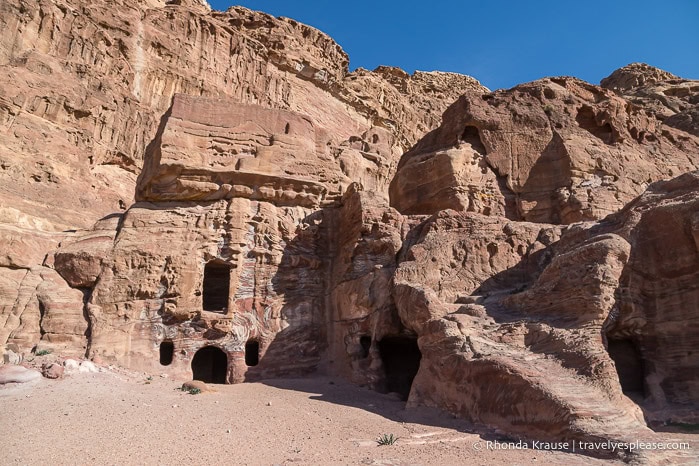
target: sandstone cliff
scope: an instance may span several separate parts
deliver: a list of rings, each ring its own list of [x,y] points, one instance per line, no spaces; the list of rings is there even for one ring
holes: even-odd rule
[[[389,166],[425,132],[438,126],[442,111],[467,88],[482,88],[473,78],[445,73],[417,73],[412,76],[393,68],[347,73],[348,58],[341,48],[326,35],[308,26],[237,7],[221,13],[169,2],[91,2],[42,0],[38,2],[11,0],[0,5],[0,24],[5,32],[0,39],[0,119],[5,137],[0,147],[3,206],[2,221],[50,231],[90,227],[96,218],[125,208],[133,200],[134,182],[141,166],[146,147],[155,135],[161,117],[170,106],[175,93],[215,97],[229,97],[239,102],[297,111],[314,119],[326,130],[337,146],[351,138],[361,146],[362,136],[373,127],[390,129],[396,153],[387,154]]]
[[[550,440],[653,439],[649,423],[696,422],[699,362],[694,352],[697,335],[699,132],[695,113],[699,84],[644,65],[623,67],[597,86],[572,78],[549,78],[492,93],[470,77],[446,73],[407,73],[391,67],[348,72],[348,58],[333,40],[309,26],[237,7],[218,13],[200,1],[99,2],[11,0],[0,5],[0,22],[8,32],[0,40],[0,196],[0,351],[24,354],[43,348],[151,371],[227,384],[324,370],[384,392],[397,392],[411,406],[435,406],[507,435]]]
[[[347,72],[348,57],[332,39],[310,26],[237,7],[224,12],[213,12],[202,2],[121,1],[93,2],[43,0],[38,2],[14,0],[0,4],[0,25],[5,32],[0,39],[0,155],[0,277],[5,335],[23,326],[22,320],[37,324],[46,305],[36,290],[42,274],[52,274],[51,257],[45,263],[46,253],[71,236],[73,230],[90,228],[97,220],[125,210],[132,202],[147,147],[155,138],[176,92],[192,96],[226,97],[238,102],[296,111],[313,119],[325,157],[338,169],[335,196],[352,180],[366,183],[366,188],[384,192],[401,154],[425,132],[437,126],[442,112],[463,90],[483,87],[470,77],[446,73],[417,73],[411,76],[397,69]],[[61,294],[71,296],[71,313],[82,315],[82,298],[66,288]],[[208,149],[224,159],[231,148],[216,142]],[[75,330],[84,342],[85,327]]]

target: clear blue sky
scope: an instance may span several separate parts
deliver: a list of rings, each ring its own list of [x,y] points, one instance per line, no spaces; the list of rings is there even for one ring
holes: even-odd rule
[[[645,62],[686,78],[699,79],[699,0],[593,0],[581,1],[559,0],[435,0],[418,2],[413,0],[355,0],[351,1],[291,0],[209,0],[213,9],[224,10],[233,3],[279,16],[286,16],[318,28],[333,37],[350,56],[350,69],[361,67],[372,69],[379,65],[399,66],[409,72],[438,70],[459,72],[473,76],[492,89],[505,88],[546,76],[573,75],[595,84],[614,70],[631,62]]]

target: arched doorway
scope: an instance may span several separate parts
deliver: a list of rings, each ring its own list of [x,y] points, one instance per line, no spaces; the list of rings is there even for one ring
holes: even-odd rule
[[[206,346],[197,351],[192,360],[193,379],[202,381],[208,383],[215,383],[222,384],[226,383],[228,367],[228,359],[226,353],[218,347],[210,346]]]

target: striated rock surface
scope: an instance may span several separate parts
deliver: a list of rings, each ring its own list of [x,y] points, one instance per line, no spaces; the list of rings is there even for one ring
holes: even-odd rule
[[[583,223],[564,228],[520,223],[515,231],[510,221],[469,213],[445,211],[428,219],[422,228],[423,233],[396,269],[393,293],[402,323],[417,334],[423,360],[410,392],[409,405],[439,406],[468,419],[488,425],[495,425],[517,435],[554,439],[581,440],[595,434],[625,442],[653,438],[645,422],[696,422],[694,394],[698,362],[691,347],[697,336],[696,275],[699,264],[696,237],[696,211],[699,200],[699,171],[672,180],[651,185],[646,193],[617,214],[596,223]],[[469,283],[473,276],[485,268],[488,278]],[[480,231],[492,242],[483,248]]]
[[[83,3],[76,0],[8,1],[0,4],[0,72],[0,310],[0,351],[9,363],[40,350],[209,383],[232,383],[326,371],[401,398],[410,406],[436,406],[503,435],[552,441],[653,440],[651,428],[662,423],[697,423],[699,385],[697,278],[699,267],[699,140],[695,116],[697,84],[645,65],[628,65],[595,86],[573,78],[549,78],[492,93],[472,78],[450,73],[406,73],[390,66],[348,73],[348,58],[332,38],[306,25],[237,7],[218,13],[199,0]],[[596,451],[599,456],[673,461],[671,453]],[[80,371],[99,370],[85,360]]]
[[[200,205],[189,203],[166,206],[138,202],[126,213],[113,249],[105,260],[87,306],[92,324],[91,355],[98,355],[104,360],[152,370],[167,364],[174,373],[190,372],[193,354],[201,347],[211,345],[222,348],[229,354],[231,371],[226,380],[237,382],[250,379],[256,373],[274,375],[314,368],[320,359],[324,330],[322,308],[324,283],[323,270],[322,213],[311,216],[311,211],[302,207],[286,207],[240,198]],[[260,363],[250,368],[245,362],[245,347],[254,342]],[[174,345],[175,355],[167,361],[160,358],[169,344]],[[201,279],[210,273],[213,285]],[[144,235],[152,239],[144,243]]]
[[[634,356],[642,362],[643,384],[635,379],[636,387],[643,392],[650,418],[664,419],[670,411],[677,419],[697,417],[691,413],[697,402],[697,378],[692,375],[698,373],[699,359],[694,350],[699,321],[697,276],[699,272],[699,225],[697,213],[699,206],[699,172],[692,172],[672,180],[651,185],[646,193],[607,221],[612,225],[600,225],[606,229],[614,229],[636,247],[632,248],[628,263],[622,275],[618,299],[618,307],[605,325],[605,332],[609,343],[618,346],[624,357]]]

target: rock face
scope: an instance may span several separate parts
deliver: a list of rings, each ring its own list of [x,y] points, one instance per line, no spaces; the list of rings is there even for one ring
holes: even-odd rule
[[[208,201],[241,197],[283,204],[316,207],[338,199],[352,180],[342,173],[341,165],[350,156],[336,159],[331,151],[332,141],[310,118],[291,112],[250,105],[232,105],[230,101],[196,98],[176,95],[166,121],[163,132],[158,134],[153,152],[147,155],[146,165],[141,175],[136,197],[140,201]],[[360,170],[371,173],[369,178],[357,172],[369,189],[385,193],[388,182],[388,161],[391,155],[390,133],[376,129],[370,135],[375,143],[364,143],[362,149],[367,162],[375,170]],[[361,165],[362,155],[357,153],[359,160],[352,161]]]
[[[383,392],[395,392],[411,406],[432,405],[510,436],[562,441],[653,439],[646,422],[697,422],[699,360],[694,353],[698,331],[699,218],[699,139],[693,112],[699,85],[647,66],[631,65],[616,72],[599,87],[573,78],[550,78],[492,93],[471,78],[447,73],[408,73],[389,67],[347,73],[348,57],[332,39],[309,26],[236,7],[220,13],[197,1],[121,3],[11,0],[0,5],[0,21],[8,32],[0,41],[0,122],[7,137],[0,140],[0,342],[12,358],[39,349],[210,383],[233,383],[326,370]]]
[[[601,86],[613,90],[632,102],[636,105],[641,106],[663,122],[666,126],[676,128],[699,137],[699,83],[695,80],[682,79],[662,70],[640,63],[635,63],[617,70],[608,77],[602,80]]]
[[[86,294],[94,284],[121,215],[133,202],[138,175],[148,176],[138,188],[152,190],[156,168],[142,170],[147,149],[158,138],[167,113],[187,106],[172,103],[175,94],[231,99],[238,104],[256,104],[262,114],[272,109],[294,111],[312,123],[318,144],[331,142],[317,151],[341,172],[332,173],[331,196],[339,197],[351,180],[387,195],[387,186],[401,153],[439,123],[442,111],[466,89],[483,89],[473,78],[449,73],[406,73],[392,68],[347,72],[348,57],[332,39],[309,26],[238,7],[216,13],[201,0],[164,2],[159,0],[81,2],[76,0],[7,1],[0,6],[0,68],[0,257],[0,340],[36,344],[39,335],[54,335],[50,345],[76,349],[75,357],[85,352],[91,330],[83,317]],[[253,161],[267,163],[259,176],[284,154],[293,153],[283,129],[263,125],[262,132],[252,131],[248,149],[265,147]],[[63,329],[60,319],[49,329],[42,328],[51,286],[65,315],[72,315]],[[240,149],[224,130],[222,141],[211,137],[209,152],[221,161]],[[196,131],[212,129],[191,114],[192,133],[185,138],[196,145]],[[179,180],[203,198],[193,174]],[[54,259],[72,290],[61,280],[55,281]],[[259,142],[260,137],[271,136],[270,129],[276,131],[277,141]],[[75,235],[74,230],[93,228],[93,233]],[[170,120],[168,129],[187,133]],[[63,242],[59,255],[48,254]],[[298,172],[308,167],[287,164]],[[242,170],[253,170],[244,160]],[[237,133],[247,134],[244,123]],[[278,159],[267,159],[265,151]],[[300,189],[294,181],[290,189]]]
[[[596,220],[616,211],[644,191],[648,183],[696,169],[699,165],[699,139],[687,133],[687,128],[665,124],[659,116],[609,91],[572,78],[549,78],[489,94],[473,92],[466,93],[445,112],[443,125],[425,137],[402,158],[391,186],[391,204],[405,214],[427,214],[444,208],[498,215],[514,220],[567,224],[585,220]],[[435,174],[427,180],[423,179],[426,172]]]
[[[442,211],[423,222],[419,238],[407,251],[394,276],[394,297],[402,323],[418,335],[422,358],[408,404],[439,406],[460,416],[523,436],[568,440],[589,438],[591,432],[626,442],[650,436],[643,417],[651,423],[674,418],[675,422],[696,422],[696,376],[699,364],[691,347],[696,338],[696,295],[697,253],[696,215],[699,199],[699,171],[665,182],[658,182],[620,212],[596,223],[581,223],[566,228],[509,221],[467,212]]]
[[[0,127],[7,136],[0,142],[0,193],[4,200],[0,221],[48,231],[90,227],[97,218],[126,208],[132,201],[135,181],[142,165],[146,147],[157,132],[160,117],[171,105],[174,94],[232,98],[236,101],[300,112],[321,123],[338,142],[353,137],[361,147],[362,135],[373,127],[390,129],[400,151],[388,163],[396,163],[401,153],[426,132],[438,125],[442,111],[467,88],[482,88],[473,78],[445,73],[416,73],[413,77],[395,69],[347,73],[348,56],[332,39],[309,26],[236,7],[224,12],[212,12],[195,2],[111,1],[43,0],[39,2],[7,1],[0,8],[0,24],[5,32],[0,40]]]
[[[636,357],[646,366],[642,391],[653,410],[687,409],[697,403],[697,379],[690,374],[696,373],[699,361],[693,347],[697,332],[697,288],[696,278],[699,273],[699,222],[697,217],[699,181],[699,173],[693,172],[667,182],[656,183],[643,195],[608,221],[632,244],[642,246],[633,248],[626,267],[621,277],[618,312],[611,316],[605,330],[610,343],[628,342],[634,346]]]

